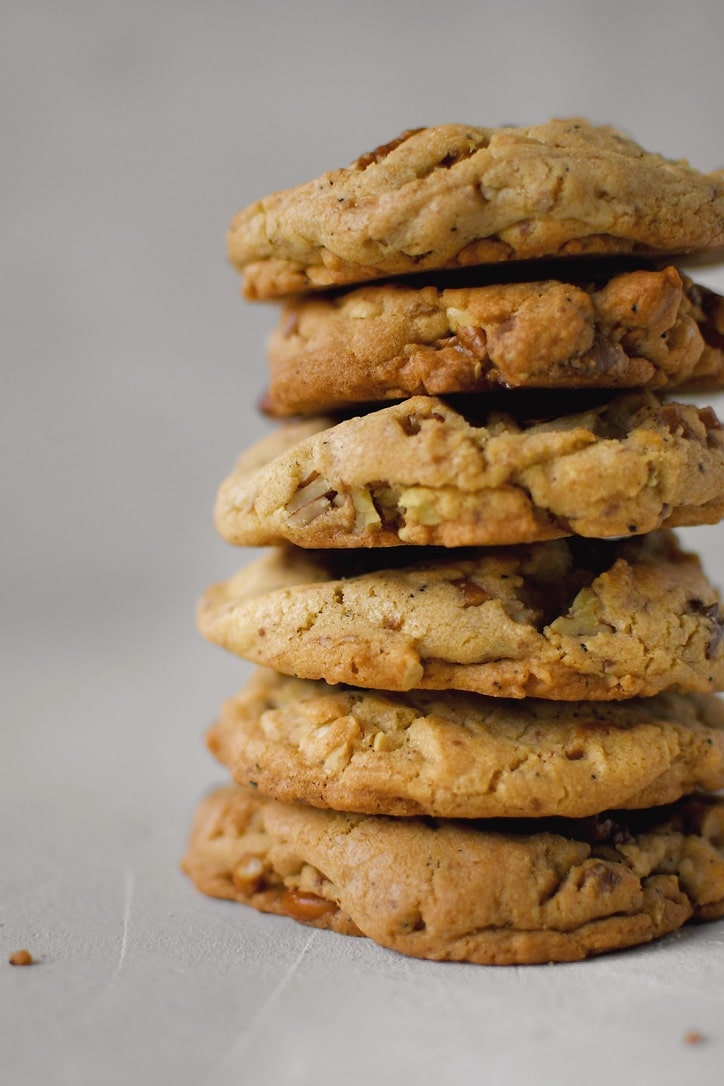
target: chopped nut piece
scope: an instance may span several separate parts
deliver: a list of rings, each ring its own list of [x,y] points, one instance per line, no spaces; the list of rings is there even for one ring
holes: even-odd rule
[[[296,493],[286,506],[289,521],[300,526],[305,526],[333,507],[338,507],[343,500],[329,482],[322,477],[316,472],[312,472],[306,479],[301,482]]]
[[[331,508],[339,505],[336,492],[330,491],[330,496],[325,495],[315,499],[301,506],[290,513],[288,518],[289,522],[299,527],[308,525]]]
[[[367,529],[381,524],[381,520],[369,491],[365,489],[362,489],[353,495],[354,506],[355,510],[355,522],[354,527],[355,531],[363,531]]]
[[[332,489],[329,482],[323,478],[316,472],[312,472],[307,478],[300,483],[297,492],[287,505],[287,510],[292,513],[318,498],[326,495]]]
[[[411,487],[402,491],[399,496],[399,505],[405,512],[407,518],[411,518],[423,525],[436,525],[442,522],[443,517],[437,505],[435,492],[431,488],[417,487]]]
[[[474,581],[465,578],[451,583],[460,591],[463,601],[463,607],[478,606],[491,599],[490,594]]]
[[[377,752],[388,752],[394,749],[394,744],[390,738],[385,732],[380,731],[375,734],[373,741],[373,749]]]

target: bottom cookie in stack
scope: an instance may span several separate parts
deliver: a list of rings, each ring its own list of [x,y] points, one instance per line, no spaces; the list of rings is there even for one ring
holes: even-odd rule
[[[242,786],[229,786],[210,795],[199,808],[183,867],[200,891],[345,934],[366,935],[382,946],[416,957],[488,964],[526,964],[574,960],[647,942],[677,929],[690,920],[710,920],[724,915],[724,798],[693,796],[669,807],[606,814],[584,820],[456,821],[357,815],[278,803]]]
[[[710,793],[724,784],[724,708],[714,696],[668,694],[620,703],[509,701],[451,692],[390,694],[287,678],[261,669],[241,694],[228,702],[209,734],[209,746],[239,782],[209,795],[198,810],[183,867],[200,891],[341,933],[368,936],[381,945],[417,957],[491,964],[516,964],[573,960],[650,941],[692,920],[710,920],[724,915],[724,799]]]

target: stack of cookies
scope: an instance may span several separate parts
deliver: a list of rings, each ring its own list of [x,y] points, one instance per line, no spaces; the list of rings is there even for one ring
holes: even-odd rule
[[[717,259],[724,247],[724,179],[647,152],[613,129],[575,120],[495,130],[454,125],[412,131],[344,168],[244,209],[231,224],[230,251],[250,299],[282,299],[281,320],[269,343],[270,381],[263,408],[278,421],[273,434],[243,456],[218,493],[217,526],[229,543],[266,547],[263,557],[206,593],[199,607],[200,628],[207,639],[261,666],[243,691],[224,705],[207,741],[235,782],[206,797],[197,814],[183,866],[200,890],[316,926],[359,935],[412,956],[493,964],[572,960],[649,941],[688,922],[724,915],[724,709],[714,693],[724,688],[724,613],[696,555],[682,551],[671,529],[719,521],[724,514],[724,433],[712,409],[672,400],[673,389],[704,391],[724,387],[724,301],[681,274],[677,257]]]

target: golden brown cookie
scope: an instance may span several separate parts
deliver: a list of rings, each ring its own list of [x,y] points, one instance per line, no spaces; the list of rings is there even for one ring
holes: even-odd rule
[[[724,914],[724,799],[699,797],[649,811],[610,814],[586,820],[525,820],[468,822],[355,815],[280,804],[239,787],[220,790],[206,799],[197,813],[183,867],[200,891],[287,916],[310,925],[369,937],[382,946],[414,957],[491,964],[522,964],[572,960],[644,943],[679,928],[690,919],[712,920]]]
[[[300,296],[288,301],[269,343],[270,385],[263,407],[271,414],[317,413],[360,402],[520,387],[560,388],[701,385],[716,388],[724,378],[724,298],[684,281],[674,267],[659,271],[629,271],[595,286],[552,280],[442,289],[432,285],[418,287],[402,282],[362,287],[344,294]]]
[[[721,638],[724,615],[695,555],[682,553],[669,533],[656,533],[620,542],[556,541],[526,547],[434,552],[408,566],[390,560],[409,558],[409,552],[344,552],[270,551],[226,582],[211,586],[199,604],[200,631],[211,641],[254,662],[299,677],[387,690],[456,688],[499,697],[540,697],[558,700],[615,700],[672,690],[707,692],[724,688],[724,642]]]
[[[452,692],[389,694],[286,677],[260,668],[243,691],[223,705],[219,718],[207,734],[209,749],[231,772],[234,779],[276,799],[345,811],[398,816],[425,815],[448,818],[483,818],[561,816],[578,819],[611,808],[643,808],[670,803],[691,792],[724,788],[724,703],[712,695],[667,695],[617,702],[508,701]]]
[[[629,392],[588,410],[540,419],[552,406],[550,398],[534,393],[539,422],[489,410],[480,420],[461,414],[483,409],[480,397],[461,397],[460,411],[439,398],[419,396],[331,426],[327,419],[314,419],[265,439],[263,454],[278,453],[265,466],[259,466],[260,449],[251,449],[219,490],[215,523],[225,539],[235,544],[268,545],[286,541],[310,548],[380,547],[404,544],[458,546],[524,543],[573,535],[604,537],[646,533],[657,528],[718,522],[724,512],[724,432],[712,409],[659,401],[653,393]]]
[[[646,151],[615,129],[573,118],[527,127],[482,128],[455,124],[412,130],[341,169],[289,190],[275,193],[242,210],[232,221],[228,241],[229,258],[244,274],[244,290],[249,298],[261,298],[421,271],[544,257],[590,254],[670,254],[718,249],[724,246],[724,173],[701,174],[683,161],[672,161]]]

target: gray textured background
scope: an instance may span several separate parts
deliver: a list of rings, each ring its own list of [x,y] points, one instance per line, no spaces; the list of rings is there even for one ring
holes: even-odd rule
[[[276,311],[240,302],[236,275],[224,262],[224,233],[231,213],[257,197],[342,164],[409,127],[453,120],[476,124],[527,123],[575,113],[623,127],[644,145],[708,170],[724,165],[724,9],[719,2],[415,2],[201,3],[126,0],[126,4],[5,0],[0,38],[2,427],[2,643],[3,739],[0,757],[0,1062],[3,1082],[353,1082],[374,1071],[381,1083],[412,1072],[420,1083],[477,1078],[484,1059],[489,1083],[596,1081],[604,1069],[588,1057],[603,1028],[617,1080],[673,1082],[694,1069],[702,1083],[719,1081],[724,1059],[721,924],[642,952],[554,970],[492,971],[411,963],[358,942],[321,935],[201,899],[175,871],[191,811],[200,793],[221,775],[202,748],[202,728],[247,673],[245,666],[204,645],[194,631],[193,608],[200,589],[248,559],[217,541],[210,522],[214,491],[238,452],[266,428],[254,409],[264,385],[263,343]],[[724,579],[720,528],[687,533],[720,584]],[[23,944],[42,959],[36,970],[13,970],[1,962]],[[689,1050],[680,1039],[691,1026],[708,1033],[708,1044]],[[724,286],[720,269],[704,280]]]

